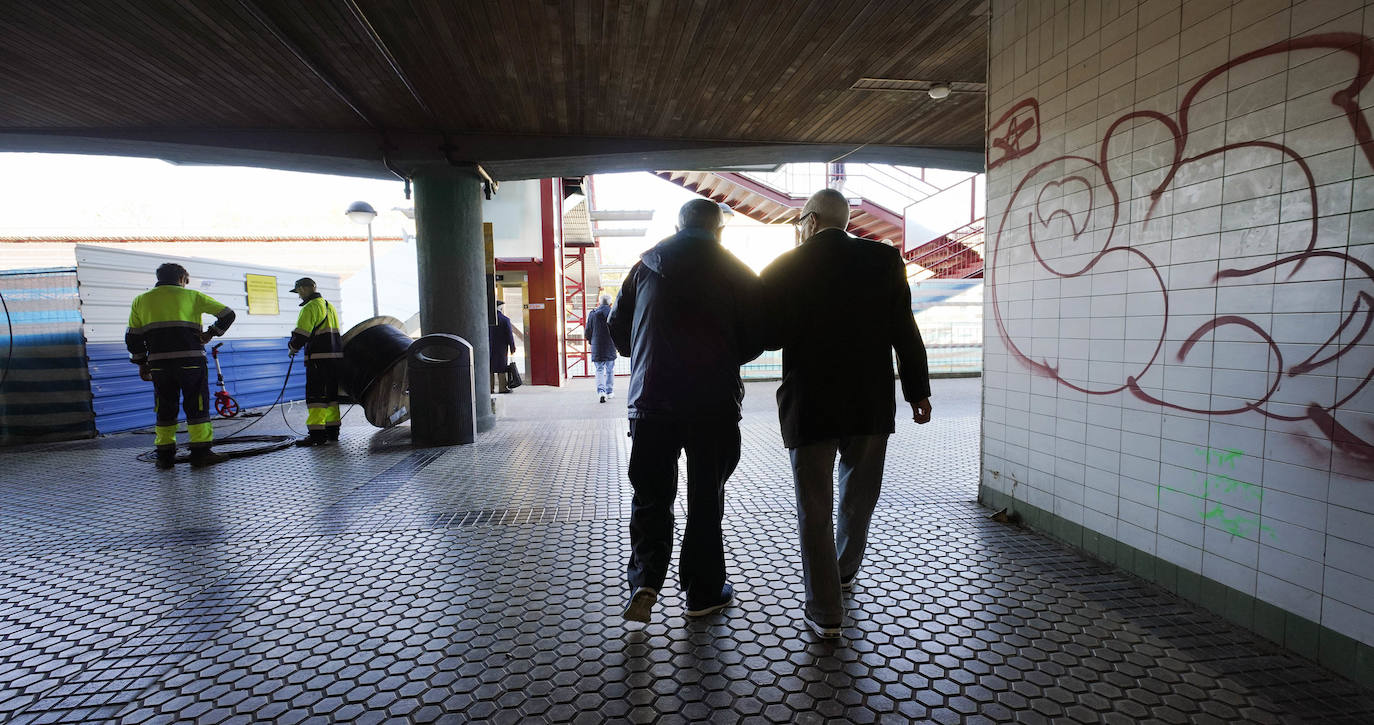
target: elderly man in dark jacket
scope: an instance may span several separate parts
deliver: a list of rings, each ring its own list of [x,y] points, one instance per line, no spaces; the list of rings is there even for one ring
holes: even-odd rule
[[[871,516],[879,496],[888,436],[894,432],[895,397],[892,355],[895,350],[903,391],[918,425],[930,421],[930,392],[926,353],[912,313],[910,290],[900,252],[880,242],[855,238],[846,233],[850,205],[839,191],[828,189],[815,193],[805,205],[798,223],[803,244],[777,258],[762,274],[769,320],[768,348],[783,350],[783,378],[777,396],[783,443],[790,451],[796,492],[805,590],[805,617],[811,628],[823,637],[839,637],[843,613],[842,592],[851,588],[862,562]],[[834,467],[838,452],[840,497],[838,531],[832,522]],[[821,331],[845,330],[844,345]],[[847,298],[844,305],[834,304],[839,296]]]
[[[615,363],[618,356],[610,333],[609,324],[612,296],[604,293],[599,296],[599,305],[587,315],[585,326],[587,338],[590,348],[590,355],[595,371],[599,402],[604,403],[614,395],[614,374]]]
[[[671,555],[679,454],[686,451],[688,516],[679,562],[680,587],[686,594],[688,616],[703,616],[721,610],[733,601],[733,587],[727,582],[721,525],[725,484],[741,457],[739,423],[744,392],[739,369],[762,351],[758,328],[758,277],[719,243],[722,215],[716,204],[700,198],[681,207],[678,232],[643,254],[627,276],[610,317],[610,332],[619,352],[632,358],[628,403],[632,444],[628,475],[634,490],[630,524],[631,551],[628,566],[630,600],[623,617],[646,623],[665,579]]]

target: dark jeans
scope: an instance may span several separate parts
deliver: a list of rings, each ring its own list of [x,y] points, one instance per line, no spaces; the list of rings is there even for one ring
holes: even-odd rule
[[[841,580],[855,577],[863,560],[872,515],[880,493],[888,434],[844,437],[790,449],[796,494],[807,614],[825,624],[840,624],[843,614]],[[834,508],[835,460],[838,452],[839,517],[837,526],[832,517]]]
[[[674,505],[678,479],[678,458],[684,449],[687,456],[687,523],[679,560],[679,584],[687,596],[688,608],[711,605],[719,599],[726,578],[722,532],[724,485],[739,463],[741,443],[738,421],[689,422],[640,419],[631,421],[632,447],[628,475],[634,491],[630,522],[631,553],[628,566],[628,581],[631,591],[641,586],[662,590],[673,548]]]
[[[213,434],[210,417],[207,365],[203,357],[199,359],[189,357],[156,361],[149,364],[155,395],[155,446],[165,455],[170,455],[176,446],[175,435],[180,408],[184,411],[192,449],[207,449],[211,446]]]

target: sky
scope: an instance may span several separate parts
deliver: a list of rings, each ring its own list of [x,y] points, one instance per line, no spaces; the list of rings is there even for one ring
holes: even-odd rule
[[[241,167],[179,166],[155,159],[72,155],[4,153],[0,155],[0,236],[169,236],[364,236],[365,230],[348,220],[343,212],[353,200],[366,200],[380,213],[373,225],[376,236],[399,236],[407,219],[392,207],[408,207],[401,182]]]
[[[343,212],[352,201],[365,200],[380,212],[372,227],[376,236],[397,236],[414,225],[393,207],[409,207],[401,182],[243,167],[179,166],[155,159],[73,155],[0,153],[0,236],[363,236],[364,230],[347,219]],[[678,207],[698,195],[644,172],[597,175],[594,180],[595,209],[653,209],[652,222],[604,223],[608,226],[648,227],[644,238],[603,238],[602,261],[609,265],[631,265],[643,250],[674,232]],[[762,225],[737,213],[724,234],[724,245],[757,271],[793,244],[791,227]]]

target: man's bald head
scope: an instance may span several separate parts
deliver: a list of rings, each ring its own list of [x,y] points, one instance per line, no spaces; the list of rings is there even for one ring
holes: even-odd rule
[[[802,209],[801,216],[814,215],[815,221],[815,227],[817,231],[833,227],[843,230],[847,228],[849,220],[850,208],[848,201],[842,193],[834,189],[823,189],[813,194],[807,201]]]
[[[678,225],[680,229],[697,229],[709,231],[715,233],[723,226],[724,221],[720,208],[717,203],[706,199],[695,199],[683,205],[680,210]]]

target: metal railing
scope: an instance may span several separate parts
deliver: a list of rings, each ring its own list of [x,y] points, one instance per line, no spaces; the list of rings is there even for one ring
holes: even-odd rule
[[[820,189],[833,187],[836,180],[843,178],[842,191],[850,199],[864,199],[897,212],[940,191],[938,187],[924,180],[924,169],[909,169],[902,167],[878,164],[843,164],[843,171],[823,163],[785,164],[776,172],[741,172],[741,175],[790,195],[803,198]]]

